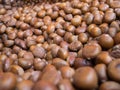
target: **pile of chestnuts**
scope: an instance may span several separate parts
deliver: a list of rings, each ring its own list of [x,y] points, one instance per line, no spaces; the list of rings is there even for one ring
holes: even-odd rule
[[[120,90],[120,0],[0,0],[0,90]]]

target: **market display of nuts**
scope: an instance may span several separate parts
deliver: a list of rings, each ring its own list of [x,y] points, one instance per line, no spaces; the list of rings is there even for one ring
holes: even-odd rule
[[[0,0],[0,90],[120,90],[120,0]]]

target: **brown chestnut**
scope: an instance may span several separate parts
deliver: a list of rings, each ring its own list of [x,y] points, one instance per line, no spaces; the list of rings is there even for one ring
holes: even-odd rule
[[[120,36],[120,32],[118,32],[115,36],[114,38],[115,44],[119,44],[120,42],[120,38],[119,40]]]
[[[96,88],[98,84],[98,80],[97,75],[94,69],[90,67],[86,66],[88,67],[81,67],[76,70],[74,75],[73,76],[73,81],[74,85],[78,87],[80,89],[95,89]]]
[[[103,83],[100,85],[100,86],[99,90],[119,90],[120,88],[120,84],[116,82],[112,81],[108,81]]]
[[[100,40],[98,40],[100,45],[101,45],[102,48],[108,49],[112,48],[114,44],[114,40],[113,39],[110,35],[106,34],[102,34],[99,39]]]
[[[103,51],[99,54],[98,55],[96,58],[96,63],[102,63],[107,65],[112,61],[112,57],[110,55],[107,51]]]
[[[101,51],[101,46],[98,44],[88,44],[84,46],[82,53],[83,57],[87,58],[88,59],[95,58]]]
[[[120,72],[119,67],[120,69],[119,64],[120,66],[120,59],[115,59],[117,60],[113,60],[108,66],[108,70],[107,68],[108,72],[108,76],[113,80],[120,82],[120,74],[119,76]]]

